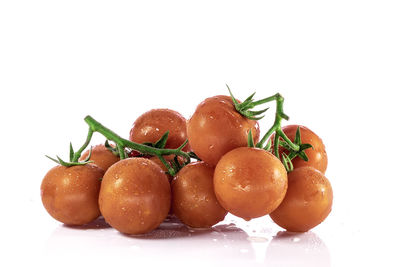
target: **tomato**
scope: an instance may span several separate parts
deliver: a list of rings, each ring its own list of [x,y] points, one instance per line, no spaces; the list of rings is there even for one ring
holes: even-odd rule
[[[117,162],[108,169],[104,176],[101,186],[99,198],[99,204],[101,212],[107,223],[119,231],[126,234],[140,234],[148,232],[158,227],[166,217],[170,209],[171,197],[170,185],[167,177],[163,170],[156,164],[150,160],[145,158],[128,158]]]
[[[118,161],[120,160],[119,156],[114,155],[110,150],[106,148],[104,144],[100,144],[98,145],[97,145],[92,148],[92,152],[90,160],[94,162],[93,163],[101,168],[105,171],[112,165]],[[79,159],[81,161],[87,158],[89,154],[89,150],[86,150]]]
[[[214,187],[217,198],[222,207],[223,207],[231,213],[247,220],[268,214],[278,207],[285,195],[287,187],[287,173],[282,163],[272,154],[262,149],[246,147],[241,147],[233,150],[224,155],[218,163],[215,169],[214,178]]]
[[[130,132],[130,140],[139,143],[143,143],[147,142],[154,143],[160,139],[166,131],[169,131],[168,139],[165,148],[169,148],[173,149],[177,148],[185,142],[187,138],[186,129],[186,119],[178,112],[168,109],[152,109],[136,119]],[[183,150],[186,151],[190,151],[189,145],[186,145]]]
[[[275,223],[289,231],[296,232],[305,232],[321,223],[329,215],[332,206],[333,194],[330,183],[323,173],[311,167],[300,167],[289,173],[288,178],[288,188],[287,193],[283,201],[278,208],[269,215]]]
[[[195,162],[187,165],[182,168],[172,182],[172,209],[174,214],[185,224],[195,228],[208,228],[221,221],[225,218],[227,211],[221,207],[215,195],[214,190],[213,183],[214,167],[211,166],[204,162]]]
[[[97,218],[100,214],[98,203],[98,199],[101,181],[104,174],[103,170],[97,166],[92,164],[86,164],[86,165],[67,167],[59,165],[51,169],[45,176],[41,185],[41,196],[43,204],[48,213],[54,218],[59,221],[69,225],[82,225],[90,222]]]
[[[248,131],[252,131],[255,144],[258,140],[260,132],[256,121],[248,119],[237,112],[232,101],[231,97],[219,95],[206,99],[197,106],[196,110],[188,122],[187,132],[190,146],[195,153],[204,161],[214,166],[218,163],[219,159],[226,153],[235,148],[247,146]]]
[[[282,128],[283,132],[287,135],[290,140],[293,141],[298,127],[300,127],[301,138],[301,142],[311,144],[313,148],[306,149],[305,152],[308,157],[308,161],[307,162],[302,159],[297,157],[292,160],[293,166],[295,168],[306,166],[310,166],[324,173],[326,172],[328,162],[326,150],[321,138],[309,129],[307,127],[296,125],[289,125]]]

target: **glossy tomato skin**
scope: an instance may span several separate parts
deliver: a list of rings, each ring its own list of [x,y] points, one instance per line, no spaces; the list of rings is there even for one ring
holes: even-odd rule
[[[298,157],[294,158],[292,161],[294,168],[299,168],[305,166],[309,166],[314,168],[324,173],[326,172],[328,162],[327,155],[322,139],[317,135],[305,126],[295,125],[289,125],[282,128],[283,132],[287,135],[289,139],[293,141],[298,127],[300,127],[301,139],[302,143],[306,143],[311,144],[313,148],[306,149],[305,152],[308,157],[308,161],[305,161]]]
[[[254,143],[258,142],[260,132],[257,122],[246,118],[236,111],[232,101],[231,97],[218,95],[206,99],[198,105],[192,117],[188,120],[187,131],[189,143],[193,151],[204,161],[211,165],[215,166],[223,155],[233,149],[239,147],[243,147],[247,146],[247,142],[248,134],[251,129],[253,135]]]
[[[145,158],[129,158],[120,161],[111,166],[105,174],[102,183],[99,198],[99,204],[101,212],[107,223],[119,231],[126,234],[140,234],[149,232],[158,227],[166,217],[170,208],[171,196],[170,185],[167,177],[164,172],[160,167],[150,160]]]
[[[223,220],[226,216],[227,212],[218,202],[214,192],[213,181],[214,169],[215,168],[204,162],[195,162],[184,166],[173,180],[171,184],[172,190],[172,208],[173,212],[182,222],[191,227],[196,228],[208,228]]]
[[[247,220],[268,214],[278,207],[285,195],[287,188],[287,174],[285,169],[281,162],[274,156],[270,153],[262,149],[245,147],[241,147],[233,150],[224,155],[218,163],[215,170],[214,177],[214,187],[217,198],[222,206],[231,213]]]
[[[93,161],[93,165],[94,164],[101,168],[105,171],[112,165],[118,161],[120,160],[119,156],[114,155],[110,150],[106,148],[104,144],[100,144],[93,147],[91,156],[90,161]],[[87,158],[89,154],[89,150],[86,150],[79,159],[81,161]]]
[[[134,142],[141,143],[147,142],[154,143],[158,141],[166,131],[169,131],[168,139],[165,148],[169,148],[173,149],[177,148],[185,142],[187,138],[186,129],[186,119],[178,112],[168,109],[153,109],[147,112],[146,112],[136,119],[130,132],[130,140]],[[183,150],[186,151],[190,151],[189,145],[186,145]]]
[[[42,202],[45,208],[52,217],[57,220],[68,225],[82,225],[90,222],[97,218],[100,214],[98,203],[98,199],[101,181],[104,174],[104,170],[93,164],[87,164],[80,166],[66,167],[59,165],[51,169],[45,176],[41,185],[41,194]]]
[[[288,178],[288,188],[287,193],[283,201],[278,208],[269,215],[275,223],[289,231],[296,232],[305,232],[321,223],[328,216],[331,211],[333,198],[333,192],[329,180],[319,171],[311,167],[300,167],[289,173]]]

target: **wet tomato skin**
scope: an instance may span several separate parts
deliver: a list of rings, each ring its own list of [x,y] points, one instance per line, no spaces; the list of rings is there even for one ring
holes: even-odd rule
[[[93,161],[93,163],[101,168],[105,171],[112,165],[118,161],[120,160],[120,158],[112,153],[109,149],[106,148],[104,144],[100,144],[93,147],[91,156],[90,161]],[[89,150],[86,150],[79,159],[81,161],[85,159],[86,159],[89,154]]]
[[[227,211],[221,207],[215,195],[213,184],[214,167],[204,162],[194,162],[196,163],[191,163],[182,168],[173,180],[171,184],[172,192],[172,209],[174,214],[184,223],[194,228],[207,228],[212,226],[221,221],[225,218]]]
[[[215,170],[214,177],[214,187],[217,198],[222,206],[231,213],[247,220],[268,214],[278,207],[285,195],[287,188],[287,174],[285,169],[281,162],[274,156],[270,153],[261,149],[245,147],[241,147],[233,150],[224,155],[218,163]]]
[[[100,214],[98,203],[98,199],[101,181],[104,174],[104,170],[93,164],[87,164],[80,166],[66,167],[59,165],[51,169],[45,176],[41,185],[41,194],[42,202],[45,208],[52,217],[57,220],[68,225],[82,225],[90,222],[97,218]]]
[[[149,232],[158,227],[166,217],[170,209],[171,197],[170,185],[167,177],[162,169],[156,164],[150,160],[145,158],[129,158],[120,161],[111,166],[104,175],[100,191],[99,200],[99,204],[101,212],[107,223],[119,231],[126,234],[140,234]]]
[[[165,148],[169,148],[173,149],[177,148],[185,142],[187,138],[186,129],[186,119],[178,112],[168,109],[152,109],[139,116],[134,123],[130,132],[130,140],[134,142],[141,143],[149,142],[154,143],[158,141],[166,131],[169,131],[168,139]],[[186,151],[190,151],[189,145],[186,145],[183,150]]]
[[[322,139],[316,134],[305,126],[295,125],[289,125],[282,128],[283,132],[288,136],[290,140],[294,140],[297,129],[297,127],[300,127],[301,139],[302,143],[307,143],[312,144],[313,148],[306,149],[305,152],[308,157],[308,161],[305,161],[298,157],[294,158],[292,161],[294,168],[299,168],[304,166],[308,166],[313,167],[325,174],[327,168],[328,160],[326,151]]]
[[[332,208],[333,194],[332,188],[328,179],[319,171],[311,167],[302,167],[293,170],[288,176],[288,189],[285,198],[278,208],[269,215],[275,223],[289,231],[296,232],[305,232],[320,224],[329,214]]]
[[[212,97],[206,99],[198,105],[192,117],[188,120],[187,131],[189,143],[193,151],[204,161],[211,165],[215,166],[223,155],[233,149],[239,147],[243,147],[247,146],[247,139],[250,128],[252,131],[254,142],[258,142],[260,132],[257,121],[247,119],[237,112],[233,104],[231,97],[219,95]]]

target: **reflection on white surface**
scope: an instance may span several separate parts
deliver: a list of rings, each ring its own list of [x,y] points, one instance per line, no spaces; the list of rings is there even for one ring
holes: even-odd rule
[[[266,251],[266,264],[273,266],[277,265],[280,266],[295,266],[299,267],[306,266],[318,266],[323,267],[330,266],[330,255],[328,249],[320,238],[313,232],[298,234],[287,232],[278,232],[273,238]]]
[[[205,265],[210,266],[219,266],[223,263],[233,266],[241,266],[245,263],[250,263],[254,266],[312,266],[330,266],[330,258],[328,249],[317,235],[311,232],[303,234],[292,234],[285,232],[277,232],[265,226],[264,222],[251,221],[251,223],[229,217],[224,221],[210,229],[192,229],[182,224],[176,218],[170,217],[158,229],[143,235],[128,236],[120,233],[106,224],[101,218],[90,224],[83,227],[76,227],[58,226],[50,236],[45,247],[46,261],[55,264],[59,264],[62,258],[62,265],[77,264],[76,259],[80,258],[79,264],[93,264],[102,265],[118,263],[122,266],[130,266],[135,263],[159,264],[172,263],[176,266],[188,264],[195,266]]]

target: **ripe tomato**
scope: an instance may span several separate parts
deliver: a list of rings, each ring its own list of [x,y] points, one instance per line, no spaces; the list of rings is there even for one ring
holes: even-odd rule
[[[219,159],[226,153],[235,148],[247,146],[247,142],[248,134],[251,129],[253,135],[254,143],[258,142],[260,132],[256,121],[248,119],[237,112],[232,101],[231,97],[219,95],[206,99],[197,106],[196,110],[188,122],[187,132],[190,146],[195,153],[204,161],[214,166],[218,163]]]
[[[96,165],[86,164],[86,165],[67,167],[59,165],[51,169],[45,176],[41,185],[41,196],[43,204],[48,213],[54,218],[59,221],[69,225],[82,225],[90,222],[97,218],[100,214],[98,203],[98,199],[101,181],[104,171]]]
[[[104,176],[101,186],[99,198],[99,204],[101,212],[107,223],[122,233],[131,234],[139,234],[148,232],[159,226],[166,217],[170,209],[171,197],[170,185],[167,177],[162,169],[156,164],[150,160],[145,158],[129,158],[120,161],[111,166],[107,171]]]
[[[287,187],[287,173],[282,163],[277,158],[267,151],[257,148],[241,147],[233,150],[224,155],[218,163],[215,170],[214,177],[214,187],[217,198],[222,206],[231,213],[247,220],[268,214],[278,207],[285,195]]]
[[[292,160],[293,166],[295,168],[306,166],[310,166],[324,173],[326,172],[328,160],[324,145],[320,137],[306,127],[297,125],[289,125],[282,128],[283,132],[287,135],[290,140],[293,141],[298,127],[300,127],[301,138],[301,142],[311,144],[313,148],[306,149],[305,152],[309,159],[307,162],[302,159],[297,157]]]
[[[93,163],[101,168],[105,171],[112,165],[118,161],[120,160],[120,158],[112,153],[111,151],[106,148],[104,144],[100,144],[98,145],[97,145],[92,148],[92,152],[90,160],[94,162]],[[83,160],[87,158],[89,154],[89,149],[82,154],[82,155],[79,159],[79,160]]]
[[[208,228],[221,221],[225,218],[227,211],[223,209],[217,200],[214,191],[213,182],[214,168],[204,162],[196,162],[187,165],[181,169],[177,175],[173,180],[171,184],[172,188],[172,209],[174,214],[185,224],[195,228]]]
[[[166,131],[169,131],[169,136],[165,148],[169,148],[173,149],[177,148],[185,142],[187,138],[186,129],[186,119],[179,113],[175,111],[167,109],[153,109],[139,116],[134,123],[132,128],[130,132],[130,140],[138,143],[142,143],[147,142],[154,143],[158,141]],[[186,151],[190,151],[189,145],[186,145],[183,150]]]
[[[289,173],[288,178],[288,189],[285,198],[278,208],[273,211],[270,216],[275,223],[289,231],[298,232],[305,232],[318,225],[329,215],[332,206],[333,194],[331,186],[327,178],[319,171],[311,167],[300,167]]]

